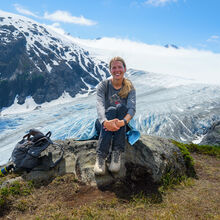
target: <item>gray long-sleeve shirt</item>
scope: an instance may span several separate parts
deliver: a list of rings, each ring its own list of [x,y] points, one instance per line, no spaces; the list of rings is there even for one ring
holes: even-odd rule
[[[106,110],[111,106],[116,106],[117,103],[123,104],[127,107],[128,111],[127,113],[133,117],[136,111],[136,94],[135,89],[132,89],[129,93],[127,97],[128,98],[122,98],[117,94],[119,93],[121,89],[118,89],[118,90],[114,88],[110,79],[109,79],[103,81],[101,81],[97,87],[97,106],[96,104],[97,110],[98,118],[101,124],[107,119],[105,115]],[[109,85],[108,87],[107,85],[107,80],[108,80],[109,80]],[[107,86],[108,88],[108,92],[107,90]]]

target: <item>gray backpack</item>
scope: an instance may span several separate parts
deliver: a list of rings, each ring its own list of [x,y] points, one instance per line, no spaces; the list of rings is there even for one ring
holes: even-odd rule
[[[50,163],[49,168],[55,167],[60,161],[62,159],[63,155],[63,150],[61,146],[56,143],[53,143],[50,138],[51,134],[50,130],[45,136],[43,133],[36,129],[31,129],[28,134],[25,135],[22,140],[17,143],[12,153],[11,159],[14,165],[14,169],[15,171],[19,171],[24,170],[29,171],[41,165],[42,158],[41,157],[41,153],[50,145],[55,145],[60,147],[61,155],[59,159],[55,162]],[[49,167],[42,168],[42,165],[41,168],[43,170],[47,170],[48,168]]]

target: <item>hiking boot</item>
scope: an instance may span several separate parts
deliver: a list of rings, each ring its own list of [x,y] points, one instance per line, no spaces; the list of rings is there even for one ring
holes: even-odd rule
[[[119,151],[113,151],[111,157],[111,162],[109,167],[109,171],[112,172],[116,173],[119,172],[121,164],[121,152]]]
[[[105,158],[102,157],[97,155],[96,158],[96,162],[94,168],[94,173],[97,175],[104,175],[106,171]]]

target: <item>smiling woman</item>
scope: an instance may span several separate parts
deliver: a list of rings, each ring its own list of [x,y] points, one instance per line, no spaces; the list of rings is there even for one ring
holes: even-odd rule
[[[112,147],[111,162],[108,168],[110,172],[117,172],[120,170],[121,162],[121,154],[124,150],[125,144],[125,140],[126,126],[131,119],[134,115],[136,110],[136,95],[135,90],[132,84],[129,80],[124,77],[126,70],[126,65],[124,61],[121,57],[114,57],[110,62],[110,71],[112,78],[101,82],[97,88],[97,105],[98,119],[96,122],[96,129],[100,131],[99,139],[97,149],[97,156],[95,165],[94,170],[95,174],[100,175],[105,174],[106,165],[105,164],[106,158],[108,157],[111,145],[112,141]]]

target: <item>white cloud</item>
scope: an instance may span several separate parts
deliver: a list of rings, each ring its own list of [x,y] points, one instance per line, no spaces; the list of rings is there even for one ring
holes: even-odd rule
[[[216,35],[211,36],[207,41],[210,42],[218,42],[220,37]]]
[[[186,49],[182,48],[178,49],[170,48],[166,48],[162,46],[153,45],[149,45],[144,43],[131,41],[126,39],[108,38],[103,38],[99,40],[86,40],[73,38],[73,41],[80,44],[85,48],[90,51],[90,54],[102,59],[108,63],[112,57],[116,56],[120,56],[124,58],[127,64],[128,68],[132,68],[142,70],[158,73],[173,75],[183,77],[183,78],[194,79],[198,82],[216,84],[220,85],[220,76],[219,72],[220,68],[220,54],[214,53],[209,51],[193,49]]]
[[[18,4],[14,4],[14,6],[17,12],[21,13],[22,14],[32,16],[38,18],[38,16],[32,12],[28,10],[23,8],[24,7]]]
[[[58,10],[51,14],[50,14],[47,12],[44,13],[44,18],[49,20],[62,22],[67,23],[72,23],[76,24],[89,26],[97,24],[96,23],[96,22],[85,18],[82,16],[78,17],[72,16],[69,12],[65,11]]]
[[[155,6],[163,6],[168,3],[171,2],[177,2],[177,0],[149,0],[145,1],[145,4],[147,4]]]

